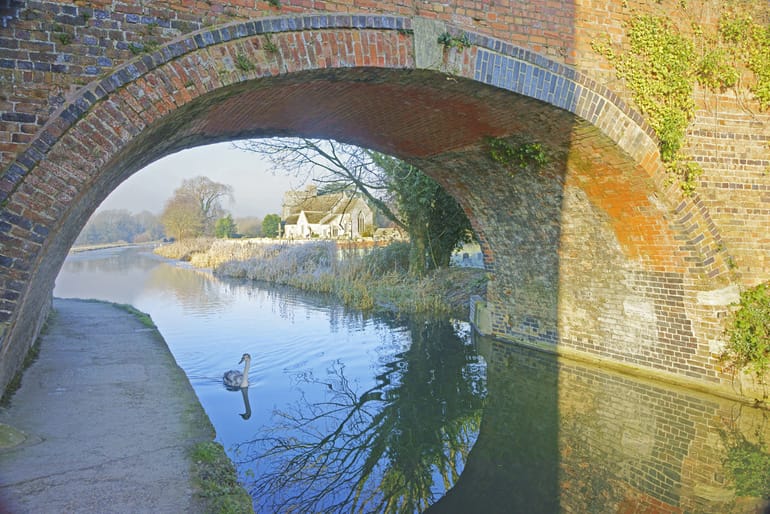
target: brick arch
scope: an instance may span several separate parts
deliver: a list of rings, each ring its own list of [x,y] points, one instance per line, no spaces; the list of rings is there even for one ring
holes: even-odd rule
[[[676,196],[666,192],[654,137],[648,126],[614,94],[573,69],[525,49],[495,39],[419,18],[330,14],[258,19],[200,31],[126,64],[82,89],[58,110],[0,179],[2,254],[0,269],[5,286],[2,376],[4,385],[18,366],[22,350],[37,335],[55,277],[75,237],[97,205],[127,177],[163,155],[200,144],[243,137],[286,135],[329,137],[384,151],[419,164],[461,201],[473,219],[496,279],[490,291],[490,331],[500,337],[531,337],[537,342],[558,343],[673,374],[688,360],[699,378],[715,379],[715,372],[689,318],[687,302],[697,289],[685,268],[695,266],[699,273],[724,274],[723,263],[700,249],[716,237],[710,233],[697,240],[707,221],[692,202],[672,203]],[[580,292],[582,287],[612,300],[611,326],[630,321],[645,335],[644,348],[613,348],[596,341],[604,334],[617,335],[602,325],[591,335],[570,325],[559,291]],[[523,136],[542,142],[552,150],[553,163],[539,175],[511,175],[489,160],[483,138]],[[575,241],[587,241],[583,228],[595,222],[600,226],[593,240],[602,240],[601,257],[612,262],[621,286],[594,287],[580,269],[563,265],[578,253]],[[659,360],[653,339],[663,334],[666,348],[687,344],[683,359]],[[436,39],[444,30],[467,41],[470,47],[443,49]],[[626,291],[644,295],[646,302],[628,307],[622,296]],[[562,207],[574,205],[582,224],[574,229]]]

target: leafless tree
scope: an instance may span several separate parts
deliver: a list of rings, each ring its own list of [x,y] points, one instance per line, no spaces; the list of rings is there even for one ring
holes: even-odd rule
[[[323,191],[330,192],[350,191],[362,194],[390,220],[403,229],[407,228],[403,221],[391,207],[389,201],[391,194],[387,178],[373,160],[371,151],[355,146],[333,141],[301,138],[274,138],[237,141],[233,143],[236,148],[262,154],[270,160],[273,171],[290,174],[318,183]]]
[[[161,217],[168,235],[179,239],[212,234],[216,220],[222,217],[225,213],[221,203],[224,199],[232,199],[233,193],[232,186],[215,182],[204,176],[199,176],[183,180],[181,186],[175,190],[172,196],[167,202]]]

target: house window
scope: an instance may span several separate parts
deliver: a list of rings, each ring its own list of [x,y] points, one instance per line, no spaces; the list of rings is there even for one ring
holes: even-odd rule
[[[364,232],[365,228],[365,217],[363,212],[359,212],[357,222],[357,234],[360,235]]]

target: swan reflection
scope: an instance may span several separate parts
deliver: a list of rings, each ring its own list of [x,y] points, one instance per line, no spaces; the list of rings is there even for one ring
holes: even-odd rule
[[[242,419],[247,420],[251,417],[251,409],[248,392],[248,387],[244,387],[246,388],[241,388],[241,391],[243,399],[245,412],[240,414]]]

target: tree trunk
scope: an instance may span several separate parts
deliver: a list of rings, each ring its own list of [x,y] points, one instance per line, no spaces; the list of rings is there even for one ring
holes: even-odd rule
[[[416,276],[423,276],[426,271],[426,260],[427,234],[421,224],[417,223],[410,227],[410,233],[409,231],[410,241],[409,274]]]

